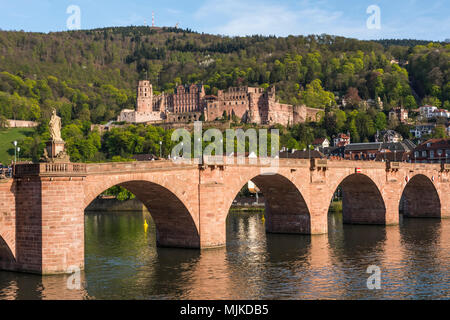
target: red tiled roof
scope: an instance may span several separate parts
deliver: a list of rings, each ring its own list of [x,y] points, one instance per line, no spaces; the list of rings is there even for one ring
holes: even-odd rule
[[[325,138],[318,138],[314,140],[312,144],[315,145],[319,145],[323,144],[323,142],[327,139]]]

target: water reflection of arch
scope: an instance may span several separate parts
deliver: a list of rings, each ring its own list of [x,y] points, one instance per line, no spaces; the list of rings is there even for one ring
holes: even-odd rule
[[[110,212],[106,214],[88,213],[86,217],[86,239],[88,244],[86,248],[86,280],[89,296],[100,299],[128,299],[132,298],[143,299],[153,298],[174,299],[182,297],[185,291],[189,291],[190,283],[190,277],[185,274],[197,263],[201,251],[172,248],[162,248],[156,247],[156,227],[148,212],[139,213],[135,212]],[[148,223],[148,228],[146,233],[143,225],[145,219]]]
[[[193,275],[197,267],[201,260],[203,253],[196,250],[187,250],[175,248],[154,248],[156,255],[152,263],[145,266],[137,271],[139,282],[130,287],[130,291],[134,292],[138,291],[141,297],[145,298],[149,296],[164,299],[188,299],[193,287],[195,287],[195,279]]]
[[[311,276],[310,270],[314,264],[311,260],[311,254],[313,238],[322,237],[320,236],[296,235],[282,234],[268,234],[266,241],[267,258],[263,266],[263,281],[260,283],[263,288],[264,299],[275,299],[292,298],[293,292],[301,293],[307,291],[305,287]]]
[[[260,282],[263,283],[264,272],[264,268],[266,261],[266,253],[264,245],[267,236],[264,223],[262,219],[262,213],[252,213],[244,214],[236,212],[229,212],[227,220],[227,235],[226,258],[226,268],[230,283],[228,286],[234,293],[238,299],[259,299],[262,295]],[[228,298],[234,299],[232,295]]]
[[[415,292],[408,298],[421,299],[431,299],[442,298],[442,293],[449,290],[448,272],[450,264],[448,257],[450,245],[448,243],[443,246],[440,245],[445,237],[443,225],[445,224],[448,232],[448,220],[420,219],[403,219],[402,226],[400,230],[402,250],[405,257],[404,262],[402,267],[404,276],[402,284],[409,287],[408,292]],[[423,285],[416,285],[421,282]],[[425,287],[423,283],[427,284]]]
[[[330,254],[335,276],[339,283],[338,285],[341,290],[341,298],[357,299],[366,296],[370,292],[367,291],[366,282],[370,275],[367,272],[367,268],[372,265],[381,267],[383,262],[383,252],[386,239],[386,226],[350,225],[342,225],[340,228],[329,233]],[[381,293],[375,290],[370,293],[374,297],[380,297]],[[365,292],[360,295],[357,293],[362,291],[361,290]]]
[[[24,273],[4,272],[0,278],[0,300],[79,300],[87,298],[87,293],[84,287],[84,273],[80,273],[80,278],[81,288],[70,290],[67,286],[69,275],[44,276]]]

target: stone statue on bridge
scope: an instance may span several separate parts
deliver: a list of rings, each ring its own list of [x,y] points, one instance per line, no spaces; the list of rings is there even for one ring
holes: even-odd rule
[[[57,116],[56,111],[54,108],[53,110],[51,119],[49,123],[50,135],[51,133],[51,139],[54,141],[63,141],[61,137],[61,118]]]
[[[57,114],[55,109],[53,109],[52,116],[49,123],[49,129],[51,137],[49,141],[46,142],[46,146],[43,157],[42,157],[41,161],[46,162],[70,162],[70,158],[65,151],[65,143],[61,136],[61,118]]]

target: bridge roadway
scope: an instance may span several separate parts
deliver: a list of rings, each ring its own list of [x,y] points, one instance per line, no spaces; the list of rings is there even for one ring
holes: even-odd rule
[[[226,219],[233,200],[244,185],[251,180],[260,188],[266,199],[266,232],[301,234],[323,234],[328,232],[327,213],[334,193],[339,185],[343,192],[343,223],[393,225],[399,224],[399,206],[402,196],[405,204],[404,215],[410,217],[450,218],[450,164],[434,164],[386,163],[381,162],[280,159],[277,167],[273,167],[262,159],[245,159],[243,164],[225,164],[233,159],[226,158],[222,164],[182,164],[166,161],[89,164],[63,163],[18,164],[15,168],[13,179],[0,180],[0,269],[22,271],[43,274],[65,273],[74,267],[84,268],[84,209],[102,192],[113,186],[120,185],[134,193],[147,207],[155,221],[158,246],[204,249],[226,245]]]

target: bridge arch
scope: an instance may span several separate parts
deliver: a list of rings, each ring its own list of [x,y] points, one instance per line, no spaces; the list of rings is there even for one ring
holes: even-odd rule
[[[5,264],[11,263],[15,261],[15,257],[10,247],[5,239],[0,235],[0,265]]]
[[[146,179],[131,177],[130,176],[117,179],[107,179],[98,183],[91,184],[86,195],[85,208],[101,193],[114,186],[120,186],[132,192],[146,207],[150,213],[154,221],[156,229],[156,242],[159,247],[167,247],[200,248],[200,238],[196,221],[192,213],[188,208],[189,205],[179,197],[176,193],[160,183]]]
[[[406,217],[441,218],[441,203],[438,191],[432,181],[428,176],[421,174],[417,174],[409,180],[403,190],[401,199],[401,206],[403,210],[403,215]]]
[[[342,191],[342,206],[343,222],[349,224],[378,224],[382,225],[386,224],[386,208],[385,201],[378,185],[370,176],[359,173],[355,173],[343,177],[335,186],[330,196],[328,203],[331,203],[333,195],[339,187]]]
[[[252,172],[242,176],[234,185],[230,190],[231,197],[226,204],[227,214],[232,205],[233,200],[248,181],[252,181],[261,191],[264,196],[265,204],[266,231],[270,233],[311,234],[311,219],[308,205],[299,189],[292,181],[282,174],[278,173],[266,174]]]

